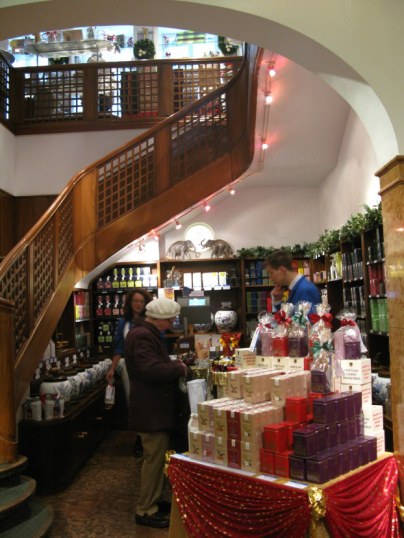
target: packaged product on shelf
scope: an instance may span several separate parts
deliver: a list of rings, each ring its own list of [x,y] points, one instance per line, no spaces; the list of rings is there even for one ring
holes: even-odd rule
[[[309,329],[309,353],[311,357],[314,357],[314,348],[318,349],[318,345],[326,341],[331,341],[332,314],[330,312],[330,306],[325,301],[315,307],[316,311],[317,312],[309,314],[309,319],[312,325]]]
[[[276,323],[275,334],[273,340],[273,352],[274,356],[281,357],[288,357],[288,329],[291,323],[291,315],[294,309],[294,305],[290,303],[282,303],[280,311],[274,313],[274,319]]]
[[[288,357],[305,357],[308,353],[308,330],[309,322],[308,315],[312,306],[310,302],[304,301],[300,301],[295,306],[294,312],[292,316],[292,322],[288,330]]]
[[[340,320],[341,326],[334,334],[333,339],[334,347],[337,361],[345,359],[359,359],[367,350],[362,341],[360,330],[356,322],[356,313],[349,309],[343,309],[336,317]]]
[[[273,340],[275,335],[275,331],[273,326],[274,322],[274,318],[272,314],[266,311],[262,311],[258,316],[259,327],[259,334],[258,338],[260,343],[260,355],[269,357],[273,356]]]
[[[312,350],[313,354],[313,361],[311,367],[311,387],[313,392],[324,393],[332,392],[333,386],[332,350],[332,345],[330,340],[321,340],[328,337],[325,333],[324,335],[320,336],[320,340],[316,340],[313,344]]]

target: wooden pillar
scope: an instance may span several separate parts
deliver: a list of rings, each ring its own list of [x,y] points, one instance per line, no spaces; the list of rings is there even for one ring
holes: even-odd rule
[[[400,488],[402,503],[404,499],[404,155],[396,157],[376,173],[380,180],[382,204],[382,211],[385,249],[386,283],[388,302],[390,361],[391,391],[394,452],[399,463],[400,475]]]
[[[0,464],[13,463],[17,458],[16,426],[15,403],[14,378],[14,342],[13,338],[14,332],[13,321],[14,311],[12,303],[0,298]]]

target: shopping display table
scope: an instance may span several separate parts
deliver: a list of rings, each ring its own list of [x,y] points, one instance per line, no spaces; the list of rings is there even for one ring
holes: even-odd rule
[[[229,537],[236,538],[257,537],[292,538],[329,536],[337,538],[396,538],[402,536],[396,503],[398,472],[396,461],[391,453],[385,453],[375,461],[322,485],[299,482],[295,480],[245,472],[191,459],[185,455],[174,454],[169,461],[168,472],[173,491],[173,504],[168,538],[198,538]]]

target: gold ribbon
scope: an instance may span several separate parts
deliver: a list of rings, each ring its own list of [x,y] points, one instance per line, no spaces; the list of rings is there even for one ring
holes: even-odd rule
[[[176,454],[176,451],[174,450],[167,450],[165,453],[165,459],[164,472],[165,476],[168,476],[168,469],[170,461],[172,455]]]
[[[322,489],[315,486],[309,486],[307,490],[308,498],[311,510],[310,537],[318,537],[322,535],[322,525],[321,520],[325,517],[326,511],[326,499],[324,493]]]

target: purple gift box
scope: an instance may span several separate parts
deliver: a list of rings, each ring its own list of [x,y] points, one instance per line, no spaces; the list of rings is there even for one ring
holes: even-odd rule
[[[318,437],[316,431],[312,430],[305,426],[305,427],[298,429],[293,432],[293,450],[296,456],[306,457],[315,455],[319,451],[318,444]]]
[[[347,418],[360,414],[362,410],[362,392],[354,392],[344,392],[340,394],[346,397],[346,408]]]
[[[346,445],[342,445],[337,448],[337,450],[339,458],[339,467],[340,475],[347,474],[350,470],[350,463],[348,455]]]
[[[323,483],[328,481],[331,479],[330,474],[330,457],[326,454],[322,453],[306,460],[306,477],[307,481],[315,483]]]
[[[347,417],[347,412],[348,398],[346,394],[342,393],[343,394],[336,394],[333,396],[334,400],[335,414],[335,420],[338,421],[345,420]]]
[[[358,438],[353,442],[358,446],[358,452],[359,466],[367,465],[366,464],[370,462],[369,457],[369,447],[368,442],[363,436]]]
[[[306,479],[306,460],[292,454],[289,458],[289,463],[290,465],[289,470],[290,474],[290,478],[298,480],[305,481]]]
[[[357,420],[356,422],[357,417],[353,417],[346,420],[347,428],[347,440],[348,442],[353,440],[356,439],[357,435]]]
[[[368,436],[364,436],[364,438],[367,442],[368,443],[369,457],[369,462],[374,461],[377,459],[377,439],[376,437]]]
[[[334,448],[335,449],[329,449],[321,453],[329,458],[329,480],[331,480],[339,476],[340,474],[340,459],[339,452],[338,450]]]
[[[346,443],[348,440],[348,434],[347,421],[343,420],[345,421],[336,422],[336,430],[337,444],[341,445]]]
[[[315,423],[326,424],[332,424],[335,420],[335,411],[334,396],[326,396],[326,397],[313,400],[313,420]]]
[[[364,417],[362,411],[360,414],[355,416],[354,419],[355,426],[356,438],[361,437],[363,437],[364,433]]]
[[[360,466],[359,451],[359,447],[357,443],[351,441],[346,444],[346,451],[349,462],[350,468],[350,470],[354,470]]]
[[[326,394],[331,392],[330,379],[329,380],[330,373],[325,371],[313,370],[311,372],[311,391],[317,393]]]

